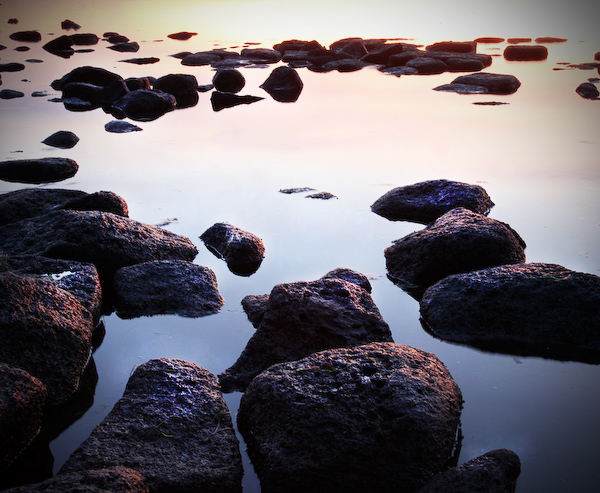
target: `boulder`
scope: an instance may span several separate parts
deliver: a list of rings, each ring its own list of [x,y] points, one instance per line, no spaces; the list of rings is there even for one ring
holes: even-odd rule
[[[143,476],[150,491],[197,491],[223,493],[241,491],[242,467],[239,445],[233,429],[230,415],[215,376],[206,370],[191,363],[174,359],[156,359],[137,366],[127,385],[123,395],[108,415],[94,430],[90,436],[70,457],[59,472],[59,476],[65,473],[101,469],[124,465],[137,471]]]
[[[351,58],[356,59],[360,59],[368,53],[368,49],[365,45],[365,41],[361,38],[345,38],[345,39],[336,41],[329,46],[330,50]]]
[[[310,491],[378,492],[417,491],[432,476],[441,471],[453,452],[459,427],[462,403],[461,391],[446,368],[435,355],[407,346],[390,343],[373,343],[357,347],[332,349],[316,353],[300,360],[272,366],[254,379],[242,397],[238,415],[238,426],[245,440],[263,491],[305,492]]]
[[[264,90],[275,100],[279,102],[294,102],[298,99],[303,88],[303,83],[295,69],[286,66],[282,66],[274,69],[265,81],[260,87]]]
[[[521,85],[520,81],[513,75],[496,74],[485,72],[476,73],[460,76],[453,80],[451,84],[461,84],[481,86],[486,87],[490,94],[506,95],[515,93]]]
[[[434,58],[424,57],[416,57],[406,62],[405,65],[407,67],[416,69],[419,74],[423,74],[427,75],[434,74],[441,74],[447,70],[446,64],[442,61]]]
[[[360,70],[366,67],[371,65],[360,60],[350,59],[343,59],[341,60],[337,60],[325,63],[322,67],[324,72],[335,70],[339,72],[352,72]]]
[[[446,213],[424,229],[410,234],[396,241],[384,251],[389,278],[397,283],[410,289],[422,290],[439,280],[451,274],[468,272],[499,265],[521,263],[525,261],[525,244],[518,234],[508,225],[464,208],[456,208]]]
[[[225,222],[215,224],[206,230],[200,237],[208,249],[216,256],[224,260],[227,264],[230,271],[238,275],[247,276],[256,272],[260,266],[264,258],[265,248],[262,240],[253,234],[244,230]]]
[[[382,196],[370,207],[373,212],[390,220],[412,221],[425,224],[431,223],[447,212],[458,207],[462,207],[486,216],[494,205],[487,193],[481,186],[443,179],[422,182],[393,189]]]
[[[477,42],[473,41],[456,42],[454,41],[446,41],[442,42],[438,42],[425,47],[426,51],[431,52],[441,51],[442,52],[469,53],[475,53],[477,46]]]
[[[542,45],[510,45],[505,48],[503,54],[504,58],[509,61],[533,61],[546,60],[548,56],[548,49]]]
[[[21,31],[15,32],[9,35],[9,38],[15,41],[22,42],[39,42],[42,38],[40,33],[36,30],[28,30],[26,31]]]
[[[114,120],[105,124],[105,131],[113,133],[128,133],[138,131],[142,131],[143,129],[136,125],[120,120]]]
[[[158,227],[148,225],[110,213],[94,211],[77,211],[57,210],[44,215],[27,219],[0,227],[0,251],[9,254],[30,254],[90,262],[94,264],[102,274],[110,274],[120,267],[153,260],[192,260],[197,254],[197,249],[188,238],[180,236]]]
[[[30,443],[38,433],[42,422],[43,412],[47,395],[47,391],[42,382],[25,371],[0,362],[0,472],[4,472]]]
[[[124,199],[115,193],[108,191],[100,191],[87,194],[80,197],[74,198],[63,204],[60,208],[67,210],[86,211],[92,211],[109,212],[119,216],[128,217],[128,206]]]
[[[113,279],[113,291],[114,303],[118,316],[122,318],[130,318],[160,314],[176,314],[186,317],[198,317],[213,314],[219,311],[224,302],[218,290],[216,277],[212,269],[181,260],[163,260],[146,262],[121,268],[117,270]]]
[[[62,78],[54,80],[51,84],[51,87],[56,90],[60,90],[67,84],[74,82],[83,82],[102,87],[106,87],[107,86],[116,80],[122,80],[121,76],[102,68],[88,66],[84,66],[73,69],[70,73],[65,74]]]
[[[211,95],[211,103],[212,109],[216,112],[220,111],[223,109],[229,108],[244,104],[250,104],[265,99],[261,97],[249,95],[239,95],[230,93],[226,93],[215,91]]]
[[[421,316],[425,328],[438,338],[495,352],[522,355],[531,355],[562,360],[570,360],[600,363],[600,309],[600,277],[592,274],[573,271],[557,264],[532,263],[494,267],[470,273],[453,275],[443,279],[426,290],[420,303]]]
[[[599,99],[600,95],[600,91],[598,89],[594,84],[589,82],[586,82],[579,85],[576,89],[576,93],[582,97],[586,99],[595,100]]]
[[[69,149],[74,147],[78,143],[79,139],[75,133],[68,131],[57,131],[41,142],[52,147],[63,149]]]
[[[229,368],[218,376],[225,391],[243,390],[257,374],[274,364],[299,359],[320,350],[338,347],[355,346],[371,342],[392,341],[392,336],[388,325],[382,318],[368,291],[358,285],[343,279],[332,277],[309,282],[299,282],[276,285],[271,292],[259,325],[237,361]]]
[[[245,78],[239,71],[233,68],[219,68],[216,72],[212,79],[212,83],[215,89],[218,91],[226,93],[238,93],[245,85]]]
[[[128,93],[113,104],[112,109],[116,112],[117,116],[125,116],[136,121],[153,121],[166,113],[174,110],[176,106],[176,98],[171,94],[155,89],[138,89]]]
[[[62,181],[74,176],[78,170],[79,166],[74,160],[66,158],[53,158],[25,159],[4,161],[0,162],[0,180],[12,182],[35,184],[50,183]]]
[[[401,43],[395,43],[387,44],[379,45],[369,51],[366,55],[361,58],[362,61],[374,64],[381,64],[386,65],[388,61],[391,56],[400,53],[404,52],[404,45]]]
[[[15,275],[9,272],[0,274],[0,338],[2,342],[0,349],[0,360],[14,367],[23,369],[43,383],[48,391],[46,407],[54,407],[65,403],[77,388],[90,354],[92,329],[92,315],[73,295],[55,285],[51,280]]]
[[[198,102],[199,98],[198,91],[198,83],[196,78],[194,75],[184,74],[171,74],[158,78],[154,84],[154,89],[159,90],[174,96],[176,101],[176,106],[179,108],[183,108],[195,106]]]

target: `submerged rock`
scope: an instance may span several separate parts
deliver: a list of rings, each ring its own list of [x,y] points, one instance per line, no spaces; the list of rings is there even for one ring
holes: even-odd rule
[[[79,142],[79,138],[73,132],[67,131],[58,131],[48,137],[41,142],[45,144],[54,147],[64,149],[68,149],[72,148]]]
[[[66,158],[40,158],[38,159],[28,159],[4,161],[0,162],[0,180],[12,182],[35,184],[58,182],[72,177],[77,173],[79,166],[74,160]]]
[[[275,100],[279,102],[294,102],[298,99],[303,88],[303,84],[297,72],[291,67],[282,66],[274,69],[266,80],[260,87],[264,90]]]
[[[206,370],[191,363],[175,359],[155,359],[138,366],[128,381],[124,394],[108,415],[65,463],[58,476],[67,473],[126,465],[142,474],[150,491],[200,491],[214,493],[240,492],[243,472],[238,442],[233,429],[230,414],[214,375]]]
[[[242,397],[238,417],[239,428],[247,443],[249,454],[260,480],[263,491],[305,492],[309,491],[380,492],[417,491],[431,477],[442,470],[446,461],[451,457],[459,426],[462,403],[461,391],[446,368],[435,355],[407,346],[390,343],[375,343],[351,348],[341,348],[318,352],[298,361],[274,365],[254,379]]]
[[[420,304],[421,315],[425,328],[435,336],[448,341],[466,344],[486,350],[511,354],[539,356],[552,359],[581,361],[600,363],[600,277],[591,274],[573,271],[556,264],[532,263],[494,267],[470,273],[453,275],[443,279],[426,290]]]

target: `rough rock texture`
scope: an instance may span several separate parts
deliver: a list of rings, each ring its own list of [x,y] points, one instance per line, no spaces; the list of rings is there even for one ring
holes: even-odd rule
[[[242,466],[238,442],[233,429],[230,415],[215,376],[203,368],[181,360],[157,359],[138,366],[129,380],[123,396],[108,415],[95,429],[90,436],[71,456],[60,471],[62,473],[119,466],[128,467],[141,473],[151,492],[182,491],[198,491],[220,493],[241,491]]]
[[[512,354],[533,355],[562,360],[573,360],[600,363],[600,276],[573,271],[559,265],[542,263],[531,263],[490,268],[466,274],[452,275],[438,282],[426,290],[420,304],[421,315],[425,327],[435,336],[445,340],[466,344],[487,350]]]
[[[521,263],[525,261],[525,244],[518,234],[506,224],[463,208],[456,208],[445,214],[424,229],[410,234],[396,241],[384,251],[389,277],[410,288],[425,288],[450,274],[463,273],[499,265]]]
[[[191,107],[197,104],[199,99],[198,90],[198,83],[196,78],[194,75],[184,74],[170,74],[165,76],[158,78],[154,84],[154,88],[174,96],[176,100],[176,104],[178,108],[182,108]]]
[[[388,192],[381,197],[371,206],[371,210],[377,214],[391,220],[412,221],[425,224],[431,223],[447,212],[458,207],[462,207],[483,215],[487,215],[494,204],[484,189],[480,186],[447,180],[433,180],[396,188]]]
[[[274,69],[265,81],[260,87],[264,90],[275,100],[279,102],[294,102],[298,99],[303,88],[303,83],[298,74],[292,67],[282,66]]]
[[[69,149],[73,147],[78,143],[79,139],[75,133],[68,131],[58,131],[48,137],[41,142],[45,144],[54,147],[64,149]]]
[[[46,387],[39,380],[23,370],[0,362],[0,473],[5,470],[26,447],[38,433],[42,421],[43,411],[47,395]]]
[[[244,87],[246,82],[244,77],[241,72],[233,68],[219,68],[213,77],[212,82],[216,90],[227,93],[237,93]]]
[[[225,222],[214,224],[203,233],[200,238],[211,252],[216,256],[223,259],[227,264],[229,270],[236,274],[245,276],[250,275],[256,272],[260,266],[264,258],[265,248],[261,239],[255,235]]]
[[[119,466],[115,466],[107,469],[78,471],[70,473],[61,474],[40,483],[9,489],[5,493],[38,493],[46,492],[107,493],[148,493],[149,490],[142,475],[135,470]]]
[[[517,454],[509,450],[503,449],[498,449],[486,453],[459,466],[451,468],[434,476],[418,493],[513,493],[516,488],[517,479],[520,473],[520,460]]]
[[[130,92],[114,103],[112,108],[116,112],[117,116],[125,116],[136,121],[152,121],[169,112],[175,109],[176,103],[176,98],[171,94],[155,89],[139,89]]]
[[[122,217],[128,217],[128,206],[124,199],[115,193],[108,191],[100,191],[98,192],[90,193],[83,196],[72,199],[62,205],[60,209],[82,211],[90,211],[109,212]]]
[[[535,61],[546,60],[548,56],[548,50],[545,46],[539,45],[510,45],[505,48],[503,55],[506,60],[513,61]]]
[[[325,491],[364,492],[368,491],[415,492],[434,474],[440,472],[452,454],[458,430],[462,403],[461,392],[447,369],[435,355],[407,346],[390,343],[374,343],[368,345],[322,351],[301,360],[273,366],[256,377],[242,396],[238,417],[239,428],[245,440],[264,492],[290,492]]]
[[[200,317],[218,312],[224,302],[218,291],[216,277],[211,269],[181,260],[167,260],[147,262],[121,268],[116,272],[113,281],[115,307],[119,316],[123,318],[128,318],[161,314],[176,314],[188,317]]]
[[[462,84],[482,86],[487,88],[489,94],[506,95],[515,93],[521,85],[520,81],[515,76],[511,75],[487,73],[486,71],[477,73],[460,76],[452,81],[453,84]]]
[[[0,273],[0,284],[0,361],[24,370],[41,381],[48,390],[46,405],[52,407],[64,403],[75,391],[88,360],[91,348],[92,316],[73,295],[55,285],[51,281],[18,276],[11,273]]]
[[[58,210],[47,214],[0,227],[0,250],[8,254],[29,254],[91,262],[102,272],[110,273],[120,267],[152,260],[192,260],[197,254],[197,249],[188,238],[180,236],[158,227],[148,225],[110,213],[91,211],[76,211]]]
[[[338,347],[355,346],[372,342],[392,342],[392,336],[388,325],[382,318],[369,293],[360,286],[339,278],[323,278],[312,282],[298,282],[278,285],[273,288],[259,326],[236,362],[218,376],[225,391],[243,390],[257,374],[274,364],[298,359],[320,350]]]
[[[50,157],[46,158],[13,160],[0,162],[0,180],[23,183],[36,184],[49,183],[62,181],[72,177],[77,173],[79,166],[74,160],[66,158],[61,158]]]

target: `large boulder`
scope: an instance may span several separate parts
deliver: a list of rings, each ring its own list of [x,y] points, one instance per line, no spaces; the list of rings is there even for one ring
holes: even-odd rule
[[[108,415],[94,430],[90,436],[71,456],[58,474],[120,466],[129,467],[141,473],[151,491],[197,491],[223,493],[241,491],[242,467],[239,445],[233,429],[230,415],[215,376],[203,368],[181,360],[155,359],[138,366],[128,381],[124,394]]]
[[[166,113],[174,110],[176,106],[176,98],[171,94],[155,89],[139,89],[127,93],[112,105],[112,109],[118,117],[125,116],[136,121],[153,121]]]
[[[196,78],[194,75],[184,74],[170,74],[165,76],[158,78],[154,84],[154,88],[174,96],[176,100],[176,104],[178,108],[182,108],[195,106],[198,102],[199,98],[198,91],[198,83]]]
[[[531,263],[493,267],[475,272],[449,276],[430,287],[426,290],[420,303],[420,311],[425,328],[435,336],[445,340],[466,344],[491,351],[511,354],[532,355],[563,360],[573,360],[600,363],[600,277],[592,274],[573,271],[559,265],[540,263]]]
[[[447,180],[432,180],[393,189],[382,196],[370,207],[373,212],[390,220],[397,221],[412,221],[425,224],[431,223],[447,212],[458,207],[463,207],[480,214],[487,215],[494,204],[486,192],[481,186]]]
[[[264,90],[275,100],[279,102],[294,102],[298,99],[303,88],[303,83],[298,74],[292,67],[282,66],[274,69],[265,81],[260,87]]]
[[[407,346],[390,343],[373,343],[357,347],[332,349],[313,354],[301,360],[272,366],[254,379],[242,397],[238,417],[239,428],[245,439],[263,491],[304,492],[308,491],[381,492],[415,492],[432,476],[441,471],[452,454],[459,426],[462,403],[461,391],[446,368],[435,355]]]
[[[445,214],[423,230],[417,231],[397,240],[384,251],[389,276],[396,282],[410,289],[424,289],[439,280],[451,274],[462,273],[499,265],[521,263],[525,261],[525,244],[518,234],[506,224],[463,208],[456,208]]]
[[[49,157],[45,158],[12,160],[0,162],[0,180],[11,182],[34,184],[50,183],[62,181],[72,177],[76,174],[79,168],[78,164],[73,159],[65,158]]]
[[[338,347],[355,346],[372,342],[389,342],[393,340],[389,326],[382,318],[378,309],[367,290],[355,283],[340,278],[327,277],[311,282],[299,282],[276,285],[271,292],[259,325],[237,361],[229,368],[218,376],[225,391],[243,390],[257,374],[274,364],[298,359],[320,350]]]

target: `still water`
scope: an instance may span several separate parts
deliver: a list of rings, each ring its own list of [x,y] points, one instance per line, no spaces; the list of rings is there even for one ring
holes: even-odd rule
[[[417,302],[387,279],[383,251],[392,241],[423,227],[414,223],[391,222],[370,212],[370,205],[389,189],[426,180],[444,178],[482,185],[496,204],[489,216],[508,223],[527,241],[527,261],[557,263],[574,270],[600,274],[600,102],[584,100],[575,93],[575,88],[598,71],[562,70],[561,62],[591,62],[600,45],[589,38],[590,29],[567,16],[559,26],[551,15],[535,23],[529,15],[514,16],[514,22],[497,12],[504,24],[476,23],[487,17],[478,9],[459,9],[464,19],[440,3],[427,14],[427,22],[409,22],[398,10],[395,24],[386,13],[393,3],[381,1],[342,10],[339,2],[324,3],[319,16],[316,2],[168,2],[46,2],[1,2],[0,62],[25,62],[25,71],[2,74],[2,88],[21,90],[26,97],[0,101],[0,160],[53,156],[75,158],[81,169],[72,179],[47,187],[116,192],[128,202],[131,218],[148,224],[169,223],[165,228],[192,239],[200,251],[194,262],[214,269],[225,304],[219,314],[197,319],[161,316],[122,320],[115,315],[105,316],[106,337],[94,355],[99,378],[92,408],[51,444],[55,472],[120,398],[133,367],[152,358],[181,358],[219,374],[235,361],[254,331],[239,303],[245,295],[268,293],[276,283],[317,279],[333,268],[345,266],[369,275],[374,299],[397,342],[435,353],[446,364],[464,394],[461,463],[496,448],[508,448],[519,454],[523,467],[516,491],[522,492],[594,492],[600,480],[597,445],[600,441],[600,368],[596,365],[492,354],[434,339],[421,328]],[[144,130],[128,134],[108,134],[103,126],[114,118],[102,111],[72,112],[48,99],[59,96],[48,85],[79,65],[99,66],[128,77],[195,74],[200,85],[212,82],[211,67],[184,67],[171,53],[222,48],[238,50],[248,41],[268,47],[287,38],[316,39],[325,46],[342,37],[411,37],[415,44],[493,36],[569,36],[569,42],[549,45],[549,59],[542,62],[505,62],[501,55],[506,43],[479,46],[478,51],[496,56],[489,72],[514,74],[523,84],[513,96],[459,95],[431,90],[454,79],[458,74],[392,77],[371,68],[351,73],[318,73],[298,69],[305,86],[297,103],[276,103],[259,87],[274,67],[240,68],[247,82],[241,93],[265,97],[264,101],[213,112],[209,93],[201,94],[197,106],[172,112],[152,122],[134,122]],[[267,255],[258,272],[249,277],[236,277],[197,238],[212,224],[225,220],[264,239]],[[61,33],[60,21],[69,18],[83,25],[80,32],[118,31],[141,44],[136,54],[112,52],[103,40],[90,52],[63,59],[46,53],[40,45]],[[73,130],[81,140],[72,150],[58,150],[40,143],[57,130]],[[328,201],[278,193],[279,189],[306,186],[338,196]],[[13,31],[39,28],[43,43],[16,43],[8,38]],[[261,491],[250,465],[246,461],[245,492]],[[159,56],[158,64],[139,66],[119,61],[131,57]],[[188,41],[170,40],[166,34],[186,30],[200,32]],[[240,393],[225,395],[233,416],[236,412]],[[25,186],[1,182],[2,193]],[[548,2],[550,15],[563,8],[559,2]],[[494,106],[473,105],[487,100],[508,103]],[[31,92],[48,90],[48,97],[32,98]],[[20,19],[17,26],[5,24],[11,16]],[[13,48],[26,44],[31,50],[20,53]]]

